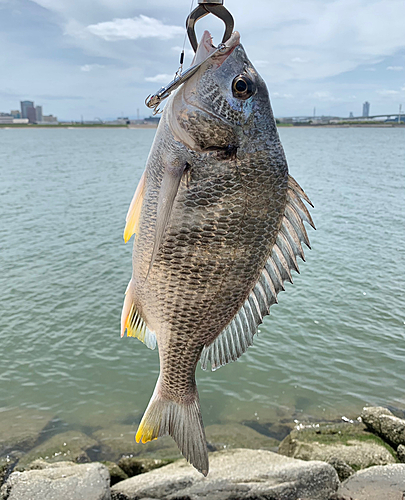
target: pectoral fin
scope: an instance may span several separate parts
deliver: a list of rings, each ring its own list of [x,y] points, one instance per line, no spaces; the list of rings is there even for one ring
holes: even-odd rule
[[[149,275],[162,242],[167,225],[169,221],[173,206],[179,187],[183,175],[187,167],[187,163],[180,166],[176,166],[170,165],[165,168],[159,194],[157,209],[157,214],[155,232],[154,244],[150,263],[147,275]]]

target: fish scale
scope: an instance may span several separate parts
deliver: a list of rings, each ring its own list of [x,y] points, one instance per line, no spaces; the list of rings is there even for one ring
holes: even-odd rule
[[[313,223],[302,199],[309,201],[304,192],[288,174],[287,164],[275,124],[265,84],[249,61],[236,32],[227,43],[226,51],[213,56],[169,98],[162,116],[144,173],[128,213],[125,240],[135,232],[132,278],[128,286],[122,316],[122,333],[137,337],[153,349],[157,342],[159,349],[160,373],[155,390],[138,430],[136,440],[145,442],[168,433],[173,437],[185,457],[205,476],[208,472],[208,456],[195,377],[198,360],[205,369],[210,362],[213,370],[241,356],[253,342],[257,328],[283,288],[283,281],[291,278],[291,269],[298,270],[296,255],[303,257],[301,242],[309,244],[302,220]],[[245,81],[250,94],[239,95],[232,82],[236,79]],[[207,43],[201,43],[197,51],[209,50]],[[207,55],[196,53],[201,61]]]

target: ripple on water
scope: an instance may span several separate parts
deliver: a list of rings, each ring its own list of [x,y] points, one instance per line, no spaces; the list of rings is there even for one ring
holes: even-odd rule
[[[1,256],[0,295],[1,310],[0,408],[32,408],[58,415],[70,425],[97,425],[139,417],[147,405],[158,375],[158,356],[133,339],[119,339],[119,321],[123,295],[131,273],[131,245],[124,246],[122,236],[126,212],[153,140],[154,130],[54,130],[2,130],[0,137]],[[259,418],[265,421],[309,415],[320,416],[356,413],[365,404],[389,404],[405,407],[404,390],[405,329],[403,311],[404,283],[403,279],[405,235],[403,228],[404,199],[403,194],[404,130],[370,129],[282,129],[280,133],[292,172],[315,204],[313,215],[318,231],[309,230],[313,251],[306,251],[307,263],[301,265],[301,273],[280,297],[280,302],[265,321],[253,347],[238,361],[213,373],[197,371],[205,423]]]

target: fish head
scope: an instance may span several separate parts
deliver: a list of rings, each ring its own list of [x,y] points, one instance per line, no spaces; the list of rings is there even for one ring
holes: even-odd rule
[[[265,83],[249,60],[243,47],[240,43],[240,35],[235,31],[219,51],[212,44],[212,38],[208,31],[205,31],[199,45],[192,64],[202,64],[197,72],[184,83],[171,98],[167,107],[168,121],[175,138],[194,151],[208,151],[239,147],[255,130],[262,131],[275,126],[267,88]]]

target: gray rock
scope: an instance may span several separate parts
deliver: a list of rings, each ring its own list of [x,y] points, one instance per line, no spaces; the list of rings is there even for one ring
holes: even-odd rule
[[[0,458],[0,487],[7,479],[13,468],[16,462],[17,461],[13,461],[8,457],[3,457],[5,458]]]
[[[173,461],[167,460],[146,458],[132,457],[124,457],[119,460],[118,465],[127,475],[128,477],[132,477],[136,475],[148,472],[154,469],[162,467],[172,462]]]
[[[333,457],[328,462],[329,464],[333,466],[337,473],[340,480],[340,481],[344,481],[345,480],[355,473],[355,470],[345,462],[339,458]]]
[[[118,462],[122,456],[150,458],[155,459],[163,459],[176,460],[182,457],[176,444],[170,436],[166,436],[152,441],[145,444],[136,443],[135,440],[136,427],[129,425],[120,425],[116,424],[104,429],[99,430],[91,435],[99,442],[101,449],[100,456],[102,460],[108,460]]]
[[[329,462],[334,459],[343,462],[355,470],[361,469],[375,465],[382,465],[391,464],[396,462],[395,452],[378,437],[371,433],[366,431],[364,425],[357,423],[340,423],[331,425],[325,424],[319,424],[299,427],[293,430],[280,444],[279,453],[283,455],[304,460],[319,460]]]
[[[399,462],[405,463],[405,445],[399,445],[397,449],[397,455]]]
[[[107,500],[111,499],[109,484],[110,478],[107,468],[103,465],[99,463],[77,465],[53,464],[44,469],[21,472],[13,472],[5,484],[1,487],[0,496],[1,500]]]
[[[205,428],[207,441],[210,451],[218,451],[224,449],[244,448],[255,449],[264,449],[272,451],[276,451],[279,443],[277,440],[264,435],[247,426],[235,423],[236,424],[218,425],[211,425]]]
[[[42,459],[48,462],[65,461],[71,461],[79,463],[86,463],[91,461],[87,453],[87,451],[98,446],[98,442],[83,433],[76,431],[68,431],[54,436],[31,450],[31,451],[24,455],[18,464],[18,470],[23,470],[29,467],[30,463],[38,459]]]
[[[27,451],[36,445],[40,437],[41,432],[48,424],[51,420],[51,415],[46,413],[36,411],[31,409],[27,412],[17,409],[2,412],[0,422],[0,456],[5,455],[13,451]]]
[[[339,483],[338,477],[333,467],[328,464],[320,462],[305,462],[281,456],[275,453],[264,450],[235,449],[210,453],[210,471],[206,479],[183,459],[159,469],[123,481],[112,487],[112,499],[117,500],[135,500],[146,498],[174,500],[187,499],[198,500],[203,499],[218,500],[271,498],[273,500],[326,500],[337,490]]]
[[[127,474],[120,466],[113,462],[107,461],[102,463],[107,467],[110,475],[110,484],[111,486],[123,480],[128,479],[129,476]]]
[[[400,444],[405,445],[405,420],[404,420],[393,415],[388,409],[381,407],[364,407],[361,415],[361,419],[370,430],[383,438],[388,443],[396,448]]]
[[[270,421],[246,420],[242,421],[243,425],[247,426],[255,430],[261,434],[268,436],[279,441],[283,440],[293,429],[295,425],[292,421],[288,420],[278,421],[274,422]]]
[[[395,464],[386,466],[375,466],[358,472],[345,481],[339,489],[339,494],[344,498],[352,498],[356,500],[403,500],[405,489],[405,464]]]

